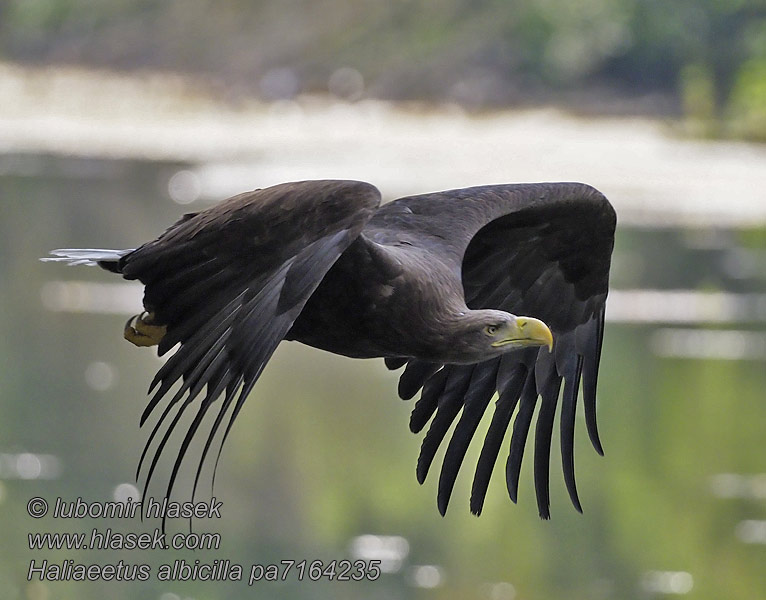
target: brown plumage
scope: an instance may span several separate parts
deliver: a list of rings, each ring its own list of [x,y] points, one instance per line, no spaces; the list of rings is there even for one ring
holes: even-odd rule
[[[574,506],[581,511],[574,480],[574,420],[579,387],[582,379],[586,425],[595,449],[602,452],[595,421],[596,388],[616,216],[610,204],[597,190],[579,183],[554,183],[486,186],[402,198],[379,207],[380,193],[370,184],[345,181],[312,181],[285,184],[242,194],[207,210],[185,216],[156,239],[134,250],[54,250],[55,259],[77,264],[95,264],[145,284],[144,306],[148,314],[128,322],[125,335],[137,343],[158,343],[159,355],[179,347],[153,379],[142,424],[161,401],[169,398],[146,443],[139,470],[155,437],[161,436],[146,472],[146,487],[175,426],[186,409],[195,405],[196,414],[182,441],[167,488],[169,495],[188,446],[212,405],[218,407],[199,462],[197,479],[215,436],[225,421],[218,454],[240,409],[278,344],[285,338],[351,357],[383,357],[391,370],[403,367],[398,394],[407,400],[422,390],[409,426],[417,433],[430,421],[416,469],[422,483],[451,424],[458,419],[442,463],[437,504],[443,515],[470,441],[495,392],[499,394],[474,476],[470,508],[479,515],[503,438],[516,411],[506,471],[509,495],[516,502],[519,472],[529,427],[540,397],[535,437],[534,474],[540,516],[549,517],[549,456],[555,412],[561,394],[561,447],[564,478]]]

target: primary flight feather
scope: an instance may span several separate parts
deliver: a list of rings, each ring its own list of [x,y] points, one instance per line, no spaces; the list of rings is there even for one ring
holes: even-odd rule
[[[470,502],[471,511],[480,514],[492,471],[515,411],[505,474],[509,495],[516,502],[521,462],[535,410],[534,475],[539,515],[549,518],[549,461],[555,414],[560,397],[561,455],[565,482],[574,506],[581,511],[574,478],[574,422],[581,382],[587,429],[595,450],[602,453],[596,425],[596,385],[604,326],[604,312],[616,218],[610,203],[595,188],[575,182],[483,186],[402,198],[381,206],[379,190],[366,183],[350,181],[307,181],[279,185],[241,194],[203,211],[187,215],[154,240],[132,250],[56,250],[48,260],[97,265],[145,284],[144,311],[127,322],[124,337],[139,346],[157,345],[160,356],[177,347],[150,384],[151,397],[140,422],[164,405],[144,447],[138,470],[146,469],[145,492],[161,454],[183,413],[196,411],[175,459],[166,492],[169,496],[189,446],[210,408],[213,421],[198,463],[195,488],[216,434],[222,430],[218,454],[244,402],[281,340],[294,340],[352,358],[383,357],[390,370],[403,367],[398,394],[406,400],[421,392],[411,416],[410,429],[417,433],[430,422],[417,464],[417,478],[422,483],[450,427],[457,421],[443,459],[438,486],[438,509],[444,514],[468,446],[494,394],[499,394],[476,468]]]

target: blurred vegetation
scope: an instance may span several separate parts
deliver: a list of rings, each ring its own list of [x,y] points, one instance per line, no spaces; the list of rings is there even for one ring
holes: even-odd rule
[[[129,69],[147,67],[187,71],[206,75],[233,96],[256,93],[273,100],[301,93],[330,90],[353,99],[362,94],[381,98],[453,101],[474,108],[514,106],[540,102],[562,103],[589,112],[635,112],[681,115],[693,134],[766,140],[766,3],[762,0],[585,0],[574,3],[557,0],[400,0],[381,2],[343,0],[223,1],[104,0],[96,3],[85,0],[0,0],[0,57],[6,60],[40,63],[73,63]]]

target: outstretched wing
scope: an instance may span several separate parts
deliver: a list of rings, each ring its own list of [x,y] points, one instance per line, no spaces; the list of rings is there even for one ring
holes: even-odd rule
[[[611,205],[597,190],[583,184],[553,183],[479,187],[401,199],[377,212],[389,211],[391,223],[406,211],[412,232],[422,227],[429,244],[444,255],[451,256],[461,272],[466,302],[471,309],[496,308],[515,314],[532,316],[547,322],[554,335],[554,350],[530,348],[474,365],[441,365],[410,359],[400,380],[399,395],[407,400],[423,389],[411,416],[410,429],[417,433],[431,420],[423,442],[417,468],[418,481],[423,482],[440,445],[454,421],[458,420],[446,450],[439,479],[438,508],[445,514],[459,468],[480,421],[496,391],[499,395],[475,472],[470,505],[472,513],[480,514],[494,465],[513,414],[517,407],[506,467],[506,480],[510,498],[516,502],[520,469],[527,435],[540,397],[535,435],[534,474],[539,515],[549,519],[549,461],[554,418],[563,381],[560,428],[564,480],[575,508],[581,511],[574,478],[574,428],[576,404],[582,379],[586,425],[596,451],[603,454],[596,427],[596,385],[603,334],[605,303],[616,219]],[[403,359],[387,359],[389,368],[402,367]]]
[[[144,304],[156,323],[168,327],[158,349],[160,355],[181,344],[158,372],[149,387],[154,393],[141,418],[142,425],[164,397],[170,396],[146,443],[138,469],[139,473],[155,438],[160,437],[148,467],[144,494],[166,443],[186,409],[196,401],[196,414],[184,437],[168,483],[167,496],[170,492],[190,443],[212,405],[220,403],[197,468],[195,487],[210,446],[226,415],[230,413],[220,444],[224,441],[245,400],[271,356],[332,264],[358,235],[380,202],[379,191],[367,183],[342,181],[313,181],[285,184],[236,196],[204,212],[187,215],[158,238],[121,258],[116,270],[128,279],[137,279],[145,284]],[[171,389],[180,379],[181,385],[171,396]]]

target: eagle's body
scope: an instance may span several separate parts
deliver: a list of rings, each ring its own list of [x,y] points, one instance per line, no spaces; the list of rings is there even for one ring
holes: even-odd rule
[[[593,445],[601,452],[595,421],[595,395],[615,220],[613,208],[601,194],[587,185],[567,183],[487,186],[402,198],[379,207],[380,193],[368,183],[342,181],[317,181],[285,184],[239,195],[207,210],[185,216],[155,240],[129,251],[55,250],[56,260],[95,264],[145,284],[144,307],[148,313],[128,323],[125,336],[138,345],[157,344],[160,355],[179,345],[150,386],[156,390],[142,418],[142,424],[166,394],[173,394],[150,435],[141,461],[174,407],[178,408],[159,441],[147,473],[147,483],[181,414],[196,401],[197,413],[181,444],[168,487],[169,494],[188,446],[211,406],[218,406],[196,476],[225,417],[229,413],[222,444],[245,399],[283,338],[354,358],[384,357],[390,369],[406,366],[399,383],[399,396],[408,399],[423,389],[409,425],[416,432],[431,420],[418,463],[418,479],[423,481],[439,446],[460,412],[442,467],[438,503],[443,514],[466,449],[494,393],[500,393],[475,474],[470,509],[479,514],[502,440],[518,404],[506,469],[509,493],[514,502],[525,442],[537,402],[541,398],[535,438],[535,479],[540,515],[548,517],[548,466],[553,422],[562,382],[561,447],[565,480],[573,502],[579,510],[573,464],[575,406],[582,377],[586,422]]]
[[[368,239],[363,233],[339,258],[314,292],[286,337],[314,347],[354,358],[398,357],[415,356],[436,359],[451,347],[446,345],[443,331],[434,327],[441,316],[467,311],[465,304],[455,300],[455,294],[444,291],[457,291],[454,278],[448,276],[447,267],[437,262],[428,263],[422,250],[416,247],[379,244]]]

